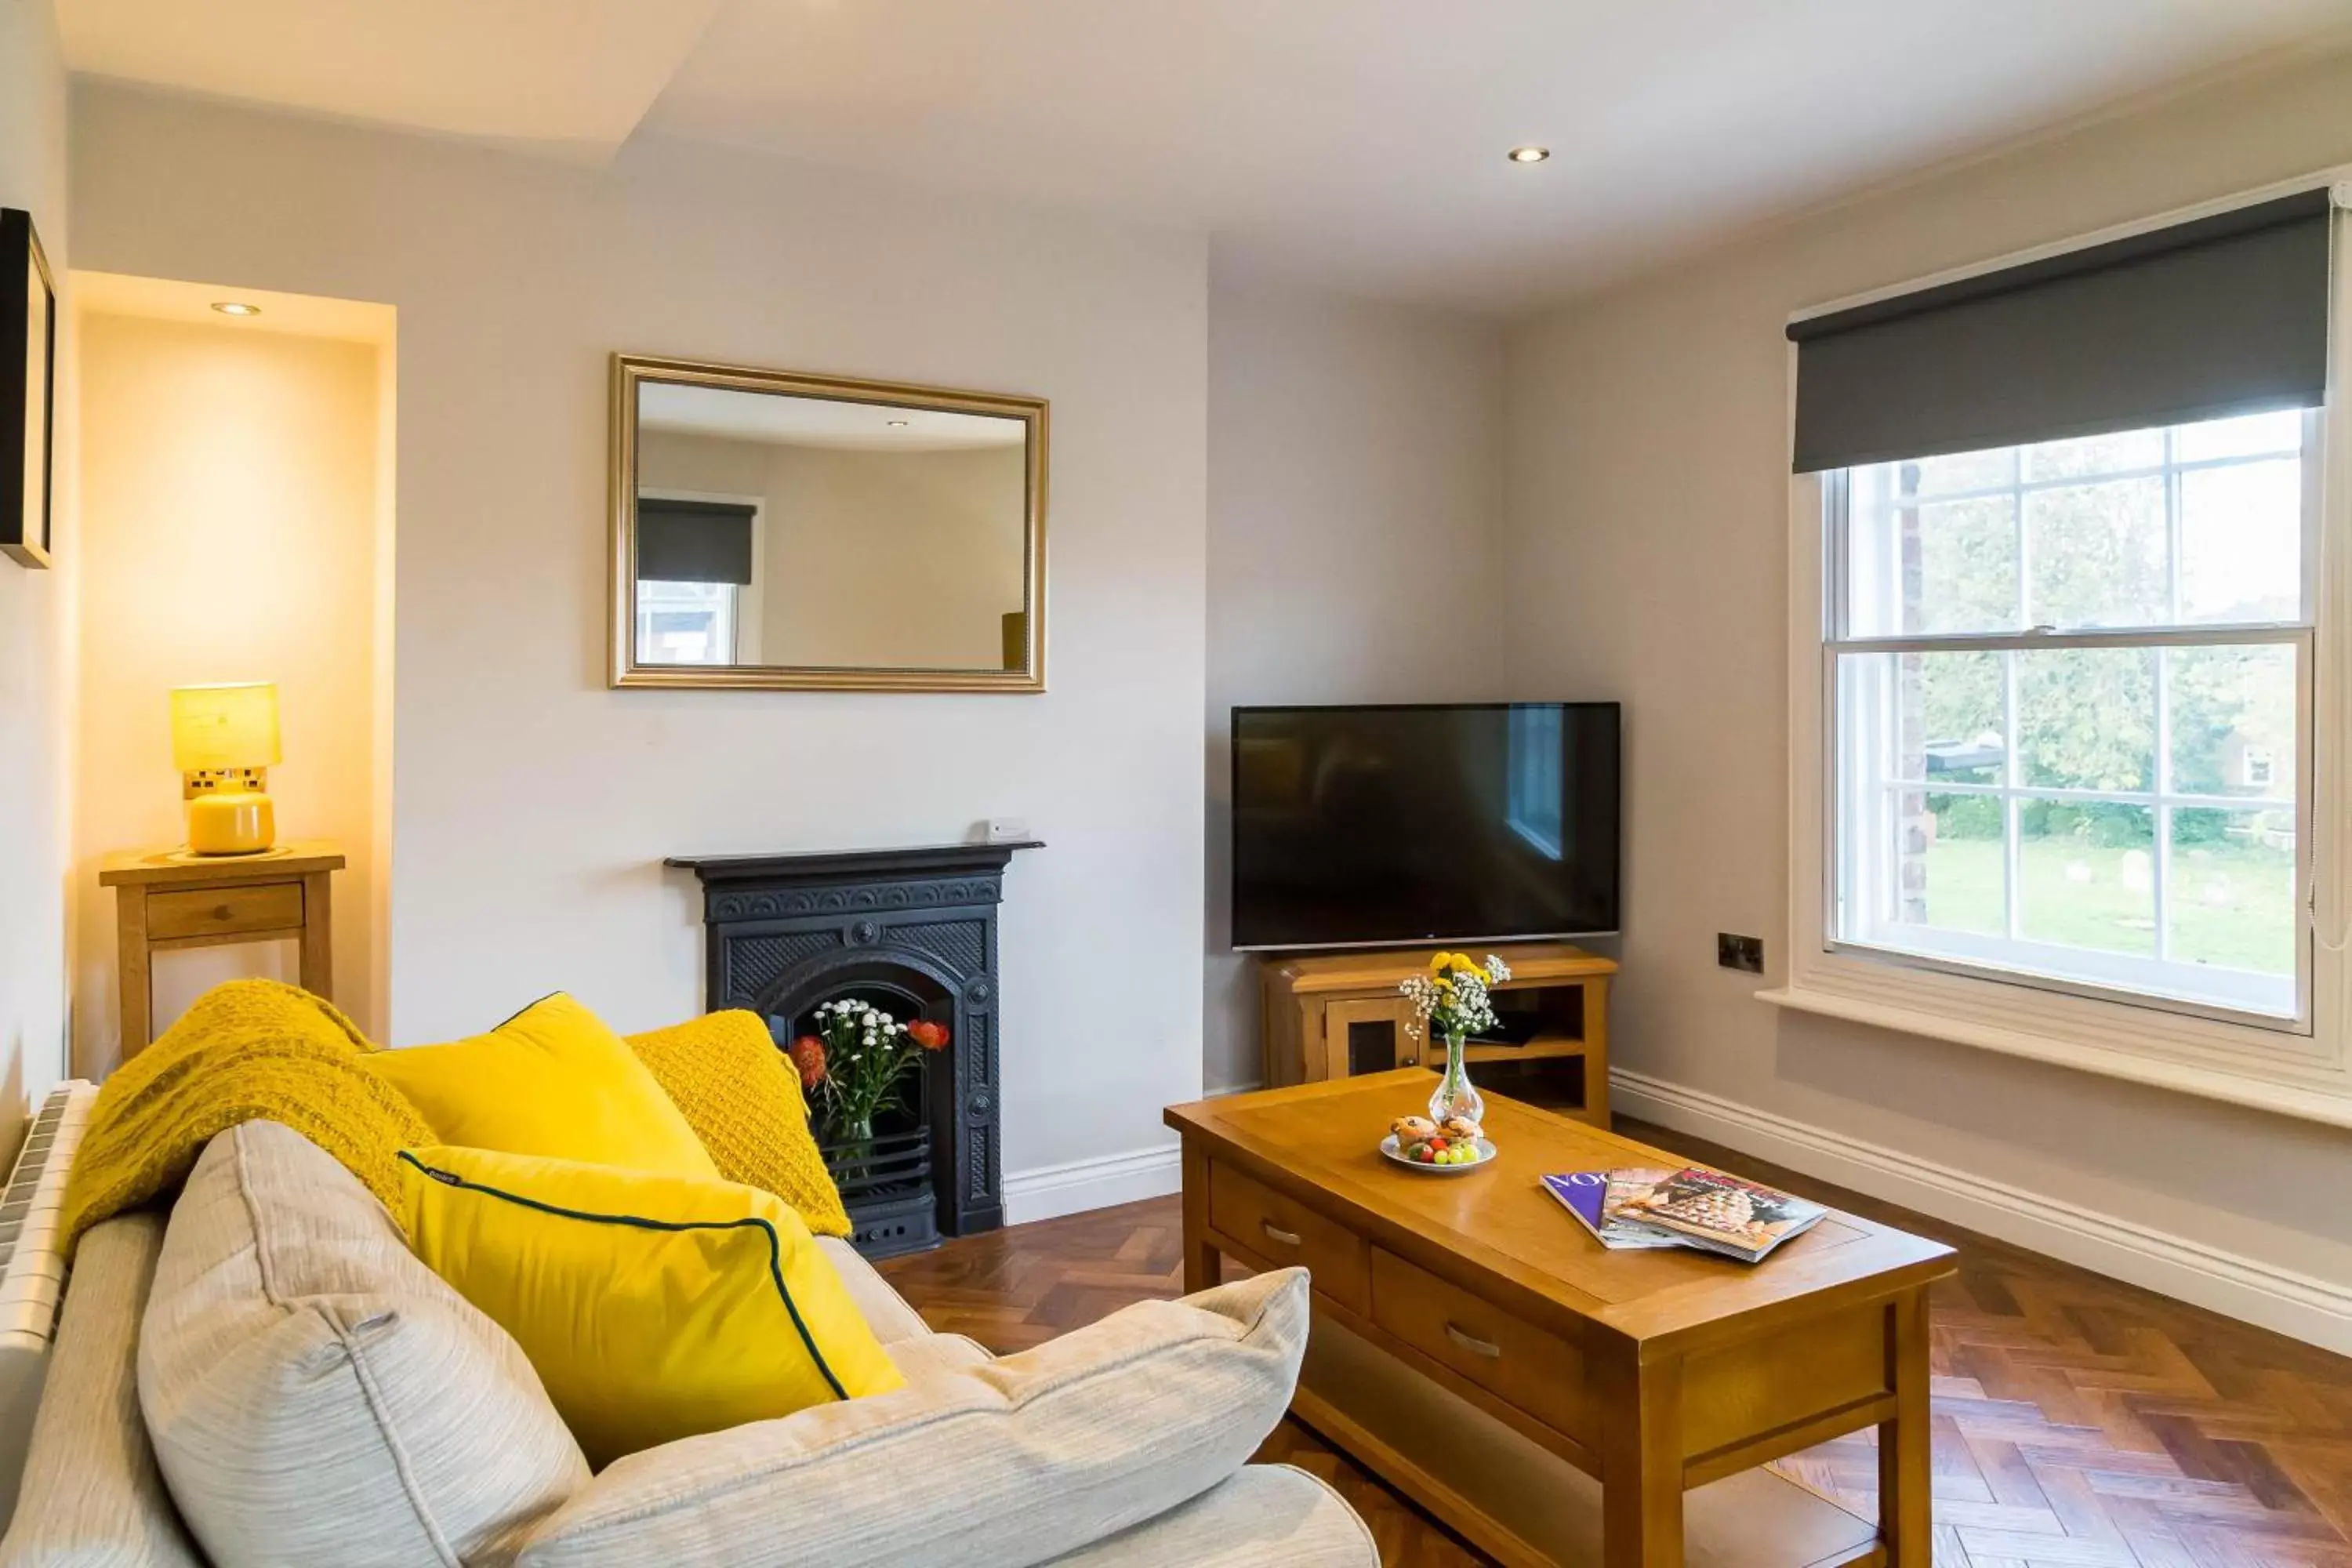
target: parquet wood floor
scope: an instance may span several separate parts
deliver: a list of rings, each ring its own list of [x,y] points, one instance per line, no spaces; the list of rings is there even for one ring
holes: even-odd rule
[[[1662,1129],[1620,1122],[1629,1135],[1956,1245],[1962,1270],[1932,1301],[1936,1568],[2352,1568],[2352,1362]],[[1171,1197],[1009,1229],[885,1265],[884,1271],[935,1328],[965,1333],[1002,1352],[1029,1347],[1135,1300],[1180,1291],[1180,1207]],[[1311,1432],[1286,1421],[1260,1453],[1329,1479],[1370,1524],[1388,1568],[1457,1568],[1484,1559]],[[1777,1467],[1866,1517],[1874,1514],[1875,1458],[1867,1435],[1815,1447]]]

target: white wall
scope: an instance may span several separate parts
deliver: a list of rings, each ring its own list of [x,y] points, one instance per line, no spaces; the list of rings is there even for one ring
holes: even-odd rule
[[[1788,931],[1786,316],[1795,309],[2352,160],[2352,63],[2340,58],[2218,89],[1765,233],[1556,315],[1516,338],[1510,361],[1509,574],[1513,659],[1522,677],[1627,703],[1629,925],[1614,1021],[1619,1064],[1640,1073],[1984,1180],[2147,1227],[2159,1237],[2251,1259],[2256,1286],[2352,1280],[2352,1208],[2327,1196],[2346,1192],[2352,1135],[1954,1046],[1780,1013],[1754,998],[1755,980],[1714,966],[1715,931],[1762,932],[1774,975],[1795,933]],[[2195,1272],[2229,1267],[2200,1255],[2179,1271],[2032,1228],[2021,1216],[2010,1228],[2039,1244],[2245,1310],[2250,1299]],[[1870,1174],[1828,1154],[1694,1113],[1685,1122],[1851,1178]],[[1987,1225],[1999,1217],[1934,1192],[1871,1179],[1886,1194]],[[1627,1095],[1622,1108],[1653,1115],[1671,1107]],[[2326,1312],[2291,1324],[2314,1333]]]
[[[35,572],[0,557],[0,1158],[14,1158],[26,1098],[41,1096],[66,1071],[68,812],[74,673],[71,650],[73,398],[69,336],[60,339],[56,459],[58,569]],[[62,294],[67,265],[67,89],[50,0],[0,0],[0,204],[30,211]],[[69,314],[60,299],[60,331]]]
[[[224,281],[391,303],[399,312],[397,669],[391,1035],[404,1043],[480,1029],[551,988],[569,987],[622,1028],[646,1028],[698,1010],[701,937],[692,878],[659,868],[667,854],[888,845],[956,839],[986,816],[1024,816],[1050,847],[1021,857],[1007,874],[1002,1004],[1008,1173],[1166,1146],[1160,1109],[1199,1091],[1206,259],[1198,238],[656,142],[632,146],[604,172],[532,163],[449,144],[83,85],[75,96],[77,261],[110,271]],[[1053,400],[1051,692],[1035,698],[610,690],[604,687],[606,357],[615,349],[1040,395]]]
[[[75,1000],[77,1070],[98,1078],[119,1059],[113,896],[94,880],[104,852],[182,843],[185,826],[168,722],[168,691],[175,685],[264,679],[278,684],[284,760],[268,776],[281,839],[324,837],[341,841],[350,864],[336,877],[335,994],[362,1027],[371,1027],[376,870],[372,836],[377,761],[373,744],[378,350],[373,343],[307,337],[222,320],[194,323],[85,311],[80,321],[82,449],[79,774],[74,816],[79,886]],[[152,987],[158,1034],[208,984],[241,973],[296,978],[291,942],[158,953]]]
[[[1502,333],[1493,321],[1453,313],[1370,303],[1297,286],[1222,278],[1211,295],[1207,765],[1205,1081],[1217,1089],[1261,1082],[1255,966],[1229,951],[1230,709],[1253,703],[1448,700],[1557,695],[1545,683],[1522,680],[1505,666],[1501,593]]]

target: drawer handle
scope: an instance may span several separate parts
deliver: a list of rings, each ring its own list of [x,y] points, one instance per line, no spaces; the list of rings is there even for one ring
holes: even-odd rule
[[[1261,1221],[1262,1228],[1266,1237],[1279,1244],[1295,1247],[1301,1245],[1303,1238],[1299,1234],[1277,1227],[1269,1221]]]
[[[1502,1348],[1497,1344],[1468,1333],[1452,1322],[1444,1324],[1444,1331],[1449,1340],[1461,1348],[1486,1358],[1499,1359],[1502,1354]]]
[[[216,921],[226,921],[232,918],[232,910],[229,905],[224,904],[214,907],[211,917]]]

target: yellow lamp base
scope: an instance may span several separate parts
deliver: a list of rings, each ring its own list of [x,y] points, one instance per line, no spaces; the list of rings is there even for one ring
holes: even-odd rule
[[[275,841],[274,808],[269,795],[257,791],[203,795],[189,801],[187,810],[188,847],[196,855],[232,856],[257,854],[272,847]]]

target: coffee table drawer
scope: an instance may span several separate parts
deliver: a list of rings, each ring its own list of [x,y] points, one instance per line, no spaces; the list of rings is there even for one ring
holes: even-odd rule
[[[1315,1289],[1345,1308],[1361,1313],[1368,1295],[1367,1244],[1351,1232],[1224,1163],[1210,1165],[1209,1209],[1211,1226],[1263,1258],[1283,1265],[1302,1264],[1310,1269]]]
[[[1583,1359],[1573,1346],[1394,1255],[1374,1247],[1370,1261],[1372,1321],[1388,1333],[1566,1436],[1582,1439],[1591,1432],[1590,1401]]]

